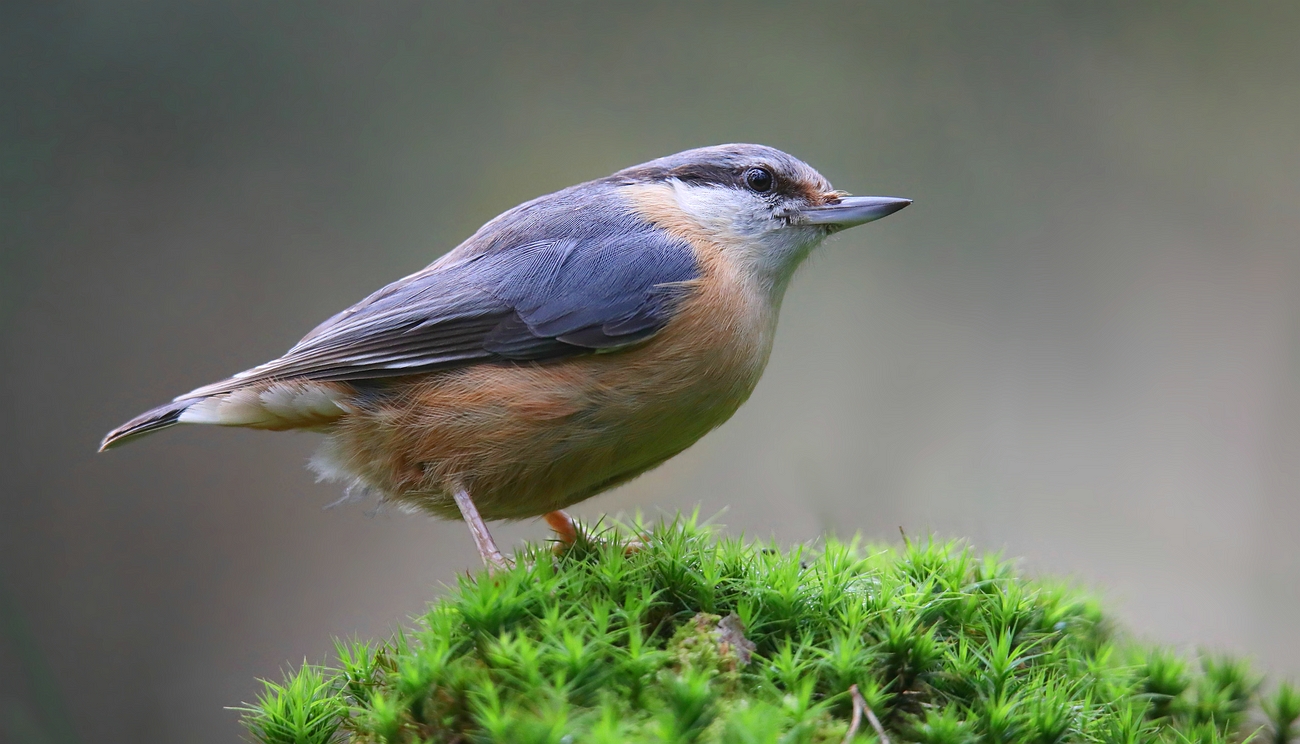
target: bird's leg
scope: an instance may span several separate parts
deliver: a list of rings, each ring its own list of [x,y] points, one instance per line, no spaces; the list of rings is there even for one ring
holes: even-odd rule
[[[454,498],[465,522],[469,527],[477,549],[490,573],[509,568],[510,565],[498,549],[468,492],[464,488],[457,487],[452,489]]]
[[[557,554],[572,547],[577,542],[579,535],[579,525],[568,513],[562,510],[556,510],[542,516],[555,533],[557,540],[555,547]],[[643,543],[638,540],[631,540],[624,547],[624,552],[629,555],[638,551],[644,547]],[[599,543],[605,541],[592,538]]]

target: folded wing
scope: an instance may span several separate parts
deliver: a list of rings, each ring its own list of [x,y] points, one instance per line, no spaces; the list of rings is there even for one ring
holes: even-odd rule
[[[590,238],[567,237],[541,240],[441,262],[387,287],[322,324],[280,358],[183,396],[177,400],[222,393],[256,382],[296,378],[323,381],[352,381],[397,376],[492,361],[541,361],[627,346],[644,340],[666,325],[699,269],[690,245],[649,228]]]

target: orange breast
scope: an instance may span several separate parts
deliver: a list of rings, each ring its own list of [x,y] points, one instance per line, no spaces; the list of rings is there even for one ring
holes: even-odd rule
[[[360,408],[335,424],[318,464],[319,470],[351,479],[401,505],[451,516],[458,514],[449,493],[458,484],[468,490],[486,519],[525,518],[567,506],[628,480],[674,456],[731,416],[753,391],[770,353],[775,317],[763,294],[728,263],[718,247],[699,244],[703,273],[673,319],[660,333],[635,348],[541,364],[480,365],[413,378],[403,393]]]

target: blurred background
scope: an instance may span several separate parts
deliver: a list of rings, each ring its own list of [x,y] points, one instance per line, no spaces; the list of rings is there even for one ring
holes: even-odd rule
[[[731,141],[765,142],[808,160],[841,189],[914,197],[906,212],[831,240],[793,282],[767,376],[734,420],[658,471],[575,509],[580,516],[699,508],[733,532],[793,543],[832,533],[892,542],[932,532],[1022,558],[1027,571],[1069,576],[1096,588],[1135,633],[1172,644],[1247,653],[1273,675],[1300,677],[1300,46],[1300,6],[1293,3],[818,3],[619,4],[142,2],[5,4],[0,21],[0,415],[0,712],[5,740],[230,742],[240,735],[235,706],[290,664],[324,659],[337,635],[385,636],[478,560],[464,525],[333,503],[340,491],[303,470],[315,437],[205,428],[179,429],[103,456],[94,452],[102,433],[148,407],[279,354],[323,318],[438,257],[491,217],[525,199],[684,148]],[[541,522],[498,527],[503,544],[547,536]]]

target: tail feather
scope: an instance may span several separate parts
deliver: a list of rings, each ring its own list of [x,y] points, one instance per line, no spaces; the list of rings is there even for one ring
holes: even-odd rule
[[[192,399],[174,401],[155,408],[138,416],[108,433],[100,444],[100,452],[126,443],[140,437],[178,424],[181,414],[191,406],[202,399]]]
[[[235,386],[225,393],[202,393],[219,387],[214,385],[187,394],[171,402],[148,411],[110,432],[101,443],[101,452],[145,435],[179,424],[207,424],[277,430],[321,427],[333,422],[353,409],[348,400],[355,391],[344,384],[301,380],[287,380],[239,387]]]

